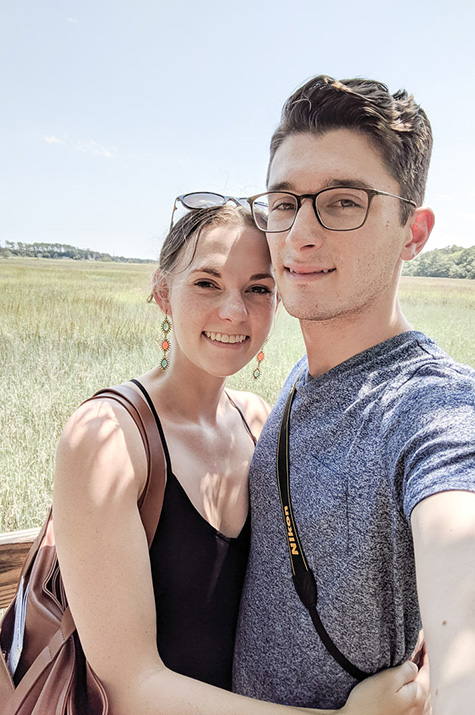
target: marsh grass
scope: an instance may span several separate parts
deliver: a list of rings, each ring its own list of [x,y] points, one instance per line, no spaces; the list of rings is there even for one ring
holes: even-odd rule
[[[475,280],[415,277],[402,277],[399,292],[401,305],[406,316],[413,326],[431,337],[457,361],[475,367]]]
[[[26,259],[0,260],[0,357],[2,369],[0,379],[0,531],[37,526],[43,521],[50,503],[55,446],[63,425],[79,403],[102,387],[119,383],[148,370],[157,363],[160,314],[155,305],[146,303],[153,266],[145,264],[122,264]],[[475,281],[414,278],[404,278],[401,287],[401,301],[407,316],[414,326],[435,338],[455,359],[475,366]],[[273,404],[290,367],[305,352],[297,321],[281,310],[265,350],[266,357],[262,365],[262,378],[252,379],[253,363],[231,379],[230,384],[239,389],[256,391]]]

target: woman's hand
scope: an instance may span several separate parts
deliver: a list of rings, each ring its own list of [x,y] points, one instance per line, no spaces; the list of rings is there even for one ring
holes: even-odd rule
[[[429,696],[428,680],[423,672],[418,670],[417,666],[412,662],[407,661],[400,666],[383,671],[359,683],[352,691],[345,706],[338,712],[342,715],[430,715],[431,711]]]

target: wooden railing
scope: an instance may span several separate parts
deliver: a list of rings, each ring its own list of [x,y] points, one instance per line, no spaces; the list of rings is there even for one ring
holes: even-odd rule
[[[6,533],[0,533],[0,608],[6,608],[14,597],[22,565],[31,546],[39,531],[38,527],[32,529],[22,530]]]

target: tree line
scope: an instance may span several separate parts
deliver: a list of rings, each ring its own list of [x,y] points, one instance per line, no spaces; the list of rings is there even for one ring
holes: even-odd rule
[[[403,275],[410,276],[443,277],[448,278],[475,279],[475,246],[468,248],[453,245],[445,248],[424,252],[411,261],[404,262]],[[109,262],[122,262],[149,263],[154,262],[148,259],[127,258],[122,256],[116,256],[88,249],[82,249],[67,244],[51,243],[29,243],[5,241],[3,246],[0,241],[0,257],[7,258],[13,256],[60,259],[65,258],[76,260],[89,260]]]
[[[96,251],[89,249],[82,249],[67,244],[34,242],[34,243],[15,242],[6,240],[3,246],[0,241],[0,257],[5,258],[14,256],[40,258],[61,259],[65,258],[76,260],[89,260],[109,262],[120,262],[149,263],[154,262],[147,259],[129,258],[121,256],[113,256],[109,254]]]
[[[403,275],[410,276],[443,277],[448,278],[475,279],[475,246],[468,248],[453,245],[448,247],[425,252],[421,254],[411,261],[404,263],[403,271]]]

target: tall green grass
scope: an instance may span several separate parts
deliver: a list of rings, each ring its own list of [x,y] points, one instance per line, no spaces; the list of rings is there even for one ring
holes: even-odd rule
[[[116,264],[26,259],[0,260],[0,456],[0,531],[40,525],[50,502],[55,446],[64,423],[80,402],[102,387],[119,383],[148,370],[157,363],[160,314],[156,306],[146,302],[153,267],[146,264]],[[435,338],[455,359],[475,366],[475,281],[404,278],[401,287],[401,301],[407,316],[414,326]],[[297,322],[281,310],[267,346],[260,379],[252,379],[253,365],[249,365],[229,381],[234,388],[257,391],[269,402],[273,403],[290,368],[305,351]]]
[[[401,305],[404,313],[413,326],[430,336],[457,361],[475,367],[475,280],[414,277],[402,277],[399,292]]]

